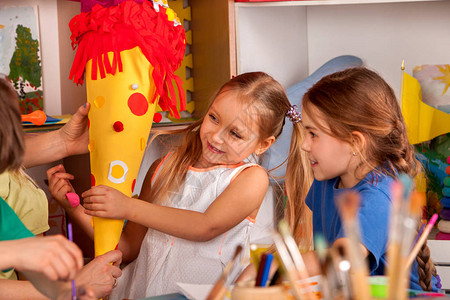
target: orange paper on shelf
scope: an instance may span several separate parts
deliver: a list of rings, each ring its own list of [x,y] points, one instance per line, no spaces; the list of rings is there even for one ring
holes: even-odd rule
[[[103,7],[97,3],[90,12],[83,12],[72,19],[70,23],[72,44],[78,48],[71,71],[70,76],[76,83],[83,83],[83,75],[86,74],[87,101],[92,105],[89,114],[89,146],[91,165],[91,177],[92,185],[106,185],[116,189],[128,196],[132,196],[141,161],[145,151],[154,115],[155,109],[158,104],[173,115],[179,117],[173,82],[181,90],[181,80],[173,72],[179,67],[184,54],[185,42],[184,31],[176,15],[167,5],[167,1],[144,1],[140,3],[129,0],[115,6]],[[117,248],[124,221],[94,217],[94,234],[95,256],[100,255]],[[180,111],[185,108],[185,99],[181,98]],[[185,93],[178,93],[183,98]]]

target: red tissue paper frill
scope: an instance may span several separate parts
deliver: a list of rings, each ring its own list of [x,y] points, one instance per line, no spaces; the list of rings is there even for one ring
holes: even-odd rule
[[[106,7],[96,4],[90,12],[82,13],[71,19],[69,26],[71,31],[72,49],[77,49],[69,78],[78,84],[82,84],[86,63],[92,58],[92,67],[91,80],[97,80],[97,74],[99,70],[101,78],[106,78],[106,73],[114,75],[116,71],[123,72],[120,51],[128,50],[139,46],[143,53],[154,69],[152,74],[156,88],[155,96],[153,102],[160,96],[158,104],[163,110],[168,111],[175,117],[179,117],[175,92],[172,82],[176,83],[180,100],[180,111],[185,110],[186,105],[184,92],[182,88],[182,80],[174,73],[181,64],[185,51],[185,31],[181,25],[175,26],[173,21],[169,21],[164,7],[160,6],[158,12],[156,12],[151,1],[145,1],[139,4],[132,0],[122,2],[116,6]],[[108,57],[107,52],[114,52],[112,63]]]

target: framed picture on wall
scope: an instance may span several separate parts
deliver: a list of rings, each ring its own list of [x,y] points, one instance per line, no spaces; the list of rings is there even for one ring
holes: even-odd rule
[[[7,75],[17,92],[19,99],[19,103],[22,114],[27,114],[39,109],[43,111],[43,97],[42,74],[39,29],[38,6],[2,6],[0,3],[0,73]]]

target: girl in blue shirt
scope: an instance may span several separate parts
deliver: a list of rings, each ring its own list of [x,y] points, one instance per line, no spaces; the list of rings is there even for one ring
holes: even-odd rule
[[[361,234],[361,246],[369,264],[371,275],[385,274],[389,216],[392,200],[390,192],[391,183],[399,172],[415,177],[421,167],[415,156],[413,146],[409,144],[405,125],[402,114],[393,90],[378,74],[365,68],[352,68],[326,76],[313,86],[303,97],[302,119],[301,124],[305,132],[305,137],[301,147],[307,153],[314,178],[314,181],[306,197],[306,203],[312,212],[314,234],[319,233],[323,235],[330,245],[345,245],[346,241],[335,200],[336,196],[343,191],[351,189],[357,191],[361,196],[361,206],[358,212]],[[411,289],[436,290],[436,281],[430,271],[436,272],[426,245],[419,254],[421,264],[414,262],[411,274]],[[294,229],[307,222],[308,215],[301,199],[292,196],[295,187],[289,179],[289,171],[287,171],[286,190],[289,197],[288,206],[299,213],[299,221],[293,224]]]

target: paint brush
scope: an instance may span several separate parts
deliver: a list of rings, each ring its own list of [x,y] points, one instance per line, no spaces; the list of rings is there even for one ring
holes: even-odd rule
[[[300,279],[306,281],[309,277],[304,261],[299,250],[296,242],[292,235],[286,220],[282,219],[278,224],[278,228],[281,235],[283,239],[289,253],[291,257]],[[304,295],[306,299],[313,299],[312,294],[307,291]]]
[[[430,232],[434,226],[438,218],[438,214],[434,214],[430,219],[430,220],[424,229],[417,242],[408,257],[406,264],[406,268],[409,270],[413,262],[416,257],[422,246],[425,242]]]
[[[272,232],[272,237],[280,259],[284,269],[287,277],[292,288],[294,298],[297,300],[305,300],[302,296],[302,292],[298,284],[299,276],[288,250],[280,234],[276,232]]]
[[[388,300],[395,300],[396,288],[398,285],[399,278],[397,273],[400,269],[400,238],[401,228],[400,230],[401,216],[402,198],[401,194],[403,193],[403,187],[401,183],[397,181],[394,181],[391,187],[392,209],[389,232],[388,248],[388,259],[389,265],[387,266],[388,282]]]
[[[235,252],[232,258],[225,267],[221,275],[211,290],[206,299],[207,300],[222,300],[224,297],[226,293],[227,289],[226,284],[228,276],[237,258],[242,251],[242,246],[238,245],[235,250]]]
[[[362,252],[360,238],[360,233],[359,224],[357,216],[361,201],[359,194],[351,191],[348,191],[341,194],[337,199],[337,203],[339,210],[345,233],[349,241],[348,246],[348,254],[347,256],[351,265],[351,278],[353,299],[360,300],[369,300],[370,298],[369,286],[367,278],[369,274],[368,267]]]
[[[75,280],[73,279],[71,283],[72,287],[72,300],[76,300],[77,299],[76,295],[76,291]],[[72,229],[72,225],[69,221],[68,226],[68,237],[71,242],[73,242],[73,234]]]
[[[389,260],[388,275],[389,279],[388,284],[388,299],[393,300],[399,300],[407,298],[408,281],[410,276],[409,271],[406,267],[406,263],[412,244],[417,226],[417,222],[420,216],[423,204],[423,197],[419,192],[412,193],[413,187],[413,181],[407,174],[400,174],[397,181],[392,185],[393,211],[393,218],[388,249],[388,262]]]

